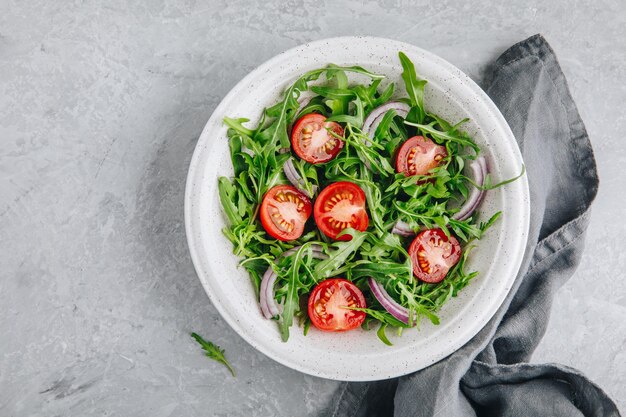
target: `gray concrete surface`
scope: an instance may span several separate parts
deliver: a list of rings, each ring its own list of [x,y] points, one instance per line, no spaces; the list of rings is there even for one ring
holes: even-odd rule
[[[624,105],[626,101],[626,15],[623,1],[534,1],[530,2],[476,1],[412,2],[395,0],[372,3],[345,1],[308,2],[298,1],[122,1],[22,2],[2,0],[0,9],[0,416],[308,416],[324,408],[338,383],[303,375],[279,365],[246,345],[220,318],[202,290],[188,256],[183,223],[183,193],[187,166],[199,133],[217,103],[236,82],[257,65],[281,51],[306,41],[340,35],[373,35],[408,41],[443,56],[480,81],[485,67],[509,45],[535,33],[543,32],[556,50],[595,146],[601,179],[585,256],[577,274],[563,287],[553,307],[549,329],[533,360],[562,362],[582,370],[606,390],[626,410],[626,256],[623,251],[626,153]],[[239,375],[236,379],[215,363],[203,357],[187,333],[194,329],[224,347]]]

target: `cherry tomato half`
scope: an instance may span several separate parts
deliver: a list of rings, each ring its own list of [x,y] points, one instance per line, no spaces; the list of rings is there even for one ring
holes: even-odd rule
[[[364,321],[366,314],[361,311],[351,310],[345,307],[366,308],[366,303],[362,292],[351,282],[345,279],[339,278],[333,278],[322,281],[314,288],[309,297],[308,304],[308,314],[312,324],[317,328],[324,331],[344,331],[353,329],[359,327]]]
[[[344,181],[334,183],[328,186],[320,192],[315,202],[314,209],[314,215],[315,221],[319,229],[327,236],[333,239],[345,241],[351,240],[351,235],[344,235],[338,238],[337,235],[343,230],[347,228],[352,228],[356,230],[364,231],[368,228],[369,220],[365,207],[366,201],[364,192],[359,186],[350,182]]]
[[[458,240],[453,236],[448,237],[441,229],[429,229],[418,234],[410,246],[409,252],[413,265],[413,271],[415,276],[426,283],[437,283],[443,280],[446,276],[449,270],[459,261],[461,254],[461,249]]]
[[[303,116],[294,124],[291,135],[292,145],[295,152],[301,159],[313,164],[326,162],[334,158],[344,145],[343,141],[330,134],[329,130],[340,136],[343,136],[343,129],[337,122],[326,122],[326,117],[322,115],[314,113],[310,113]]]
[[[310,217],[312,209],[310,200],[302,193],[294,187],[289,185],[279,185],[272,188],[264,195],[259,213],[262,224],[267,233],[278,240],[285,241],[293,240],[298,238],[302,235],[306,221]]]
[[[445,146],[438,145],[428,138],[421,136],[414,136],[405,141],[400,148],[397,154],[396,161],[396,172],[403,173],[407,176],[420,175],[426,175],[432,169],[438,166],[447,155],[447,151]]]

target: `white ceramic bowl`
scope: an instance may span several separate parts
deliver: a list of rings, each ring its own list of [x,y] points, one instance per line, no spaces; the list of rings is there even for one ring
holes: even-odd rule
[[[486,217],[501,209],[504,214],[471,254],[467,268],[481,273],[459,295],[448,302],[440,312],[441,324],[436,327],[425,319],[419,329],[407,329],[400,338],[388,332],[394,345],[390,348],[379,341],[375,331],[356,330],[344,333],[325,333],[312,329],[306,337],[298,327],[293,327],[288,343],[282,343],[276,322],[262,318],[252,284],[246,271],[238,266],[238,260],[232,253],[232,246],[220,231],[226,225],[218,199],[217,177],[233,175],[225,128],[222,123],[223,116],[250,118],[255,123],[263,108],[278,101],[284,89],[305,71],[332,63],[340,65],[360,65],[372,71],[384,74],[399,85],[397,91],[403,92],[398,51],[404,51],[414,63],[419,77],[428,80],[425,97],[426,109],[454,122],[470,117],[466,129],[483,149],[495,181],[517,175],[523,163],[514,137],[504,118],[490,99],[467,75],[443,59],[412,45],[386,39],[366,37],[341,37],[314,42],[291,49],[271,59],[246,76],[225,97],[209,119],[199,139],[190,165],[185,194],[185,217],[187,237],[192,259],[199,277],[211,301],[231,327],[254,347],[280,363],[308,374],[331,379],[357,381],[385,379],[410,373],[428,366],[452,353],[472,338],[495,313],[509,291],[520,266],[527,237],[529,220],[529,195],[526,177],[502,188],[488,192],[480,208]]]

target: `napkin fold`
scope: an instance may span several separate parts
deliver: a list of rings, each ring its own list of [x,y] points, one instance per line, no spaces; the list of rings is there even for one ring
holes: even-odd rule
[[[485,83],[487,92],[507,120],[517,140],[526,165],[531,197],[530,231],[523,262],[513,288],[496,314],[480,332],[462,348],[436,364],[410,375],[396,379],[366,383],[345,383],[341,385],[325,414],[332,417],[379,416],[508,416],[512,417],[547,416],[620,416],[616,405],[600,388],[575,369],[557,364],[531,364],[527,363],[546,330],[550,309],[555,293],[573,274],[581,259],[591,206],[598,190],[598,180],[593,152],[588,136],[553,50],[541,35],[535,35],[511,47],[497,59]]]

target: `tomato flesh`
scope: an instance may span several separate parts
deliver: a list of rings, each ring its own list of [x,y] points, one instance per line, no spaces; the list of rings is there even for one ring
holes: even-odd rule
[[[326,117],[322,115],[314,113],[310,113],[302,117],[294,124],[291,135],[292,145],[295,153],[302,159],[313,164],[322,163],[329,161],[334,158],[343,147],[344,144],[342,140],[332,135],[329,131],[343,138],[343,129],[337,122],[326,122]]]
[[[315,221],[319,229],[327,236],[333,239],[344,241],[351,240],[352,236],[348,235],[337,236],[341,231],[347,228],[352,228],[356,230],[364,231],[368,228],[369,220],[365,207],[366,201],[364,192],[359,186],[350,182],[344,181],[331,184],[321,191],[315,202],[314,209],[314,215]]]
[[[407,176],[422,175],[428,174],[430,170],[440,165],[444,158],[448,155],[445,146],[438,145],[428,138],[421,136],[414,136],[405,141],[399,150],[396,159],[396,172],[403,173]]]
[[[345,279],[339,278],[331,278],[323,281],[314,288],[309,297],[308,304],[308,314],[312,324],[317,328],[324,331],[336,332],[350,330],[359,327],[365,319],[366,315],[364,312],[348,309],[352,307],[366,308],[366,303],[362,292],[351,282]]]
[[[277,239],[283,241],[293,240],[299,238],[303,233],[305,224],[307,220],[311,215],[312,207],[310,200],[302,193],[294,187],[289,185],[280,185],[272,188],[265,194],[259,212],[262,225],[268,234]]]
[[[413,271],[415,276],[421,280],[428,283],[436,283],[442,281],[446,276],[449,270],[459,261],[461,254],[461,249],[458,240],[452,235],[448,237],[441,229],[429,229],[418,234],[410,246],[409,251],[413,265]]]

